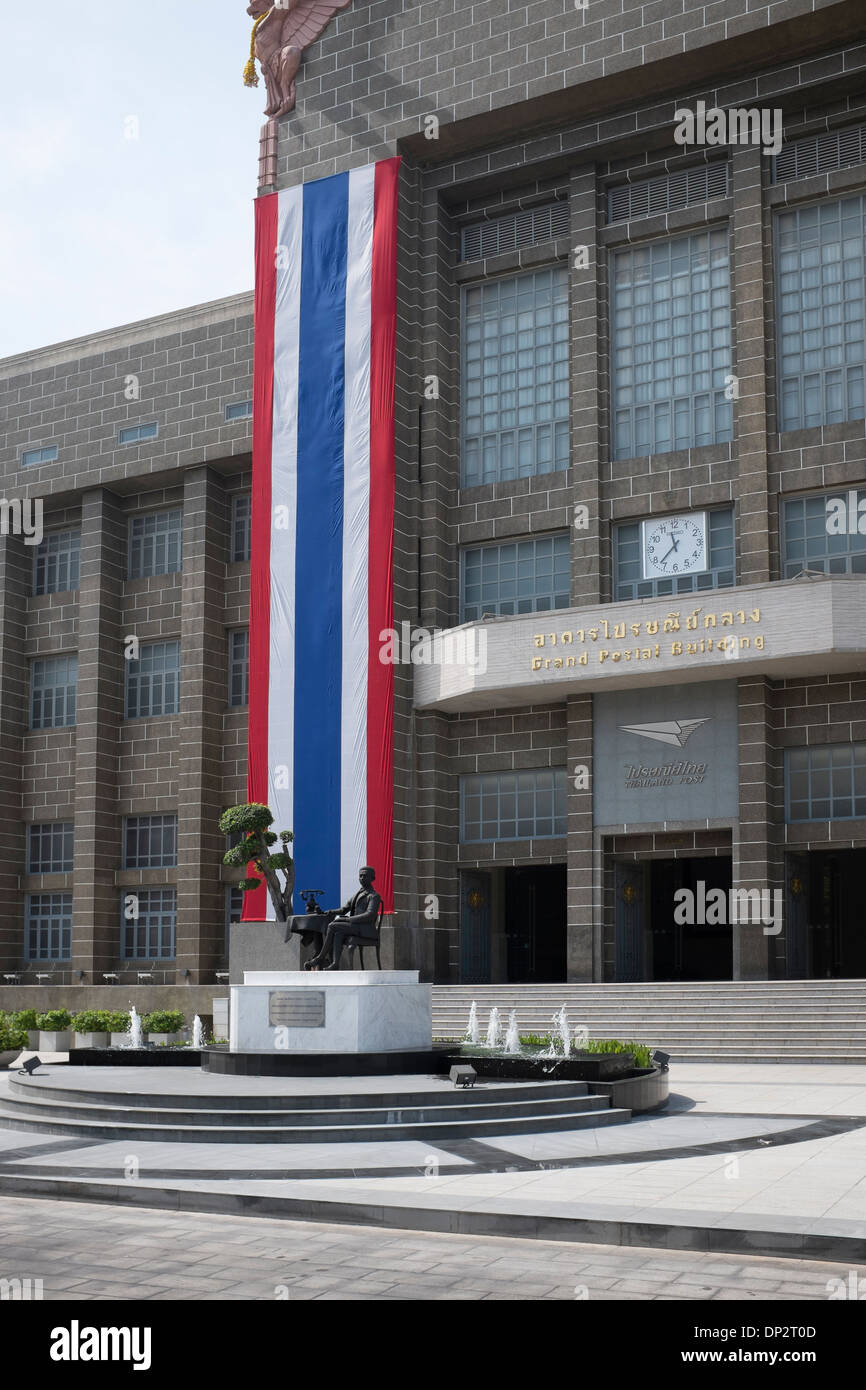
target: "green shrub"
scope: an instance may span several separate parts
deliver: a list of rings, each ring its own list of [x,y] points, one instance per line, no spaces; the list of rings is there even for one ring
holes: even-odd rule
[[[105,1021],[103,1026],[107,1031],[117,1033],[127,1032],[129,1030],[130,1016],[128,1012],[120,1011],[105,1011],[102,1015]]]
[[[631,1041],[624,1041],[613,1039],[589,1039],[578,1049],[577,1044],[573,1043],[574,1050],[581,1050],[598,1054],[612,1054],[629,1053],[633,1054],[635,1068],[651,1067],[651,1052],[648,1046]]]
[[[71,1022],[72,1028],[78,1033],[83,1034],[109,1031],[106,1020],[108,1016],[106,1011],[86,1010],[73,1015]]]
[[[64,1031],[68,1029],[71,1021],[71,1014],[66,1009],[55,1009],[36,1016],[36,1027],[42,1031],[51,1032]]]
[[[184,1016],[182,1012],[174,1010],[154,1011],[144,1016],[142,1020],[142,1026],[144,1034],[153,1033],[172,1033],[177,1031],[184,1025]]]
[[[11,1017],[4,1017],[0,1025],[0,1052],[25,1049],[28,1044],[26,1030],[17,1026]]]
[[[37,1014],[35,1009],[24,1009],[10,1016],[14,1021],[15,1026],[26,1031],[29,1030],[34,1031],[38,1028],[37,1021]]]

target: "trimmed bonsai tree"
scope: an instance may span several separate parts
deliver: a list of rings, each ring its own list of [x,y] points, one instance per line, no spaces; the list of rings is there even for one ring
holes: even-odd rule
[[[238,885],[244,892],[255,891],[264,881],[278,921],[285,922],[292,913],[292,896],[295,878],[294,862],[288,848],[294,838],[293,832],[285,830],[277,834],[270,830],[274,818],[268,806],[260,803],[247,803],[227,809],[220,818],[219,828],[226,835],[242,835],[242,840],[224,855],[223,863],[230,868],[245,868],[251,864],[259,876],[245,878]],[[273,854],[270,849],[279,841],[283,847]]]

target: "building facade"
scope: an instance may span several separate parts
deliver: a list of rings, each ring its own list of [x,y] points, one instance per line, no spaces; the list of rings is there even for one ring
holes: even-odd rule
[[[262,131],[260,193],[402,154],[398,256],[395,739],[395,912],[384,928],[386,961],[441,982],[866,977],[857,901],[866,859],[866,12],[845,0],[785,0],[753,10],[745,0],[505,4],[429,0],[413,9],[356,0],[305,55],[294,112]],[[10,983],[128,984],[147,974],[157,986],[208,985],[226,968],[227,924],[240,910],[216,821],[223,807],[245,799],[252,298],[241,296],[0,363],[6,497],[43,500],[45,537],[3,536],[0,660],[2,968]]]

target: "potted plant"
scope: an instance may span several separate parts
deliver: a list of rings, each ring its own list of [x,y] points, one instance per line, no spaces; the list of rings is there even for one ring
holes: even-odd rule
[[[105,1028],[109,1030],[111,1047],[125,1047],[130,1043],[129,1030],[130,1016],[128,1012],[122,1011],[108,1011],[103,1014]]]
[[[109,1030],[106,1023],[107,1014],[103,1011],[87,1010],[75,1014],[72,1018],[71,1023],[75,1033],[75,1048],[98,1048],[107,1047],[109,1043]]]
[[[15,1023],[14,1016],[8,1017],[0,1015],[0,1068],[6,1069],[16,1059],[27,1044],[26,1032]]]
[[[54,1009],[38,1015],[36,1019],[36,1024],[40,1031],[39,1046],[41,1050],[52,1052],[68,1052],[71,1045],[71,1035],[69,1028],[71,1017],[68,1011],[64,1009]]]
[[[36,1051],[39,1046],[39,1031],[36,1020],[37,1016],[35,1009],[24,1009],[12,1015],[15,1026],[26,1033],[28,1050]]]
[[[182,1012],[175,1010],[153,1011],[143,1017],[142,1028],[150,1043],[157,1045],[175,1043],[178,1039],[180,1030],[184,1023],[184,1016]]]

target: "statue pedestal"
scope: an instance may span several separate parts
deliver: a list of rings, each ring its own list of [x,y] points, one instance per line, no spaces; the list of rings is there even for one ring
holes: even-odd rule
[[[432,1046],[432,986],[420,983],[416,971],[244,971],[244,984],[231,986],[230,1052],[319,1053],[355,1054],[429,1050]]]

